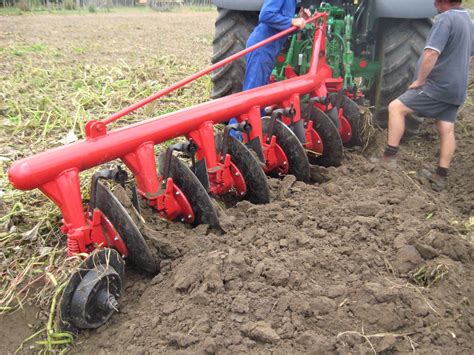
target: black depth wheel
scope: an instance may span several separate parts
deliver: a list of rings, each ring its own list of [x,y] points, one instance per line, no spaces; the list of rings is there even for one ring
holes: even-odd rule
[[[289,173],[295,176],[298,181],[309,182],[310,178],[310,166],[309,161],[303,146],[292,130],[280,121],[276,119],[273,129],[273,135],[275,135],[277,139],[277,144],[282,148],[288,159],[289,163]],[[271,118],[265,116],[262,120],[262,130],[264,135],[268,134],[270,128]]]
[[[65,330],[75,332],[80,329],[92,329],[97,328],[105,324],[118,309],[120,296],[121,296],[125,264],[119,253],[112,249],[104,248],[94,253],[82,262],[77,270],[71,277],[66,286],[59,304],[59,314],[61,322],[61,328]]]

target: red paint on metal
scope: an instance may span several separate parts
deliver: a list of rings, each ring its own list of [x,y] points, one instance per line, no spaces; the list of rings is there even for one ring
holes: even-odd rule
[[[161,217],[170,220],[174,220],[178,218],[182,218],[183,222],[192,223],[195,217],[190,203],[179,187],[175,185],[172,178],[168,178],[160,183],[164,186],[162,193],[152,200],[152,205],[158,212]]]
[[[90,237],[90,243],[87,247],[87,250],[82,250],[79,252],[85,253],[89,253],[98,247],[111,247],[115,249],[124,257],[128,257],[128,250],[126,245],[124,241],[120,235],[112,224],[107,218],[106,216],[102,214],[100,210],[96,209],[92,215],[92,220],[89,219],[89,223],[87,223],[91,226]]]
[[[268,136],[264,136],[263,152],[265,163],[264,171],[267,173],[275,172],[280,175],[286,175],[289,170],[289,164],[288,159],[285,153],[281,147],[277,143],[276,136],[272,136],[268,142]]]
[[[108,132],[105,125],[114,121],[125,115],[250,52],[276,39],[295,31],[295,26],[191,76],[101,121],[89,121],[86,126],[86,139],[69,145],[50,150],[14,163],[8,172],[10,181],[16,189],[27,190],[38,188],[60,208],[63,216],[63,226],[61,230],[68,235],[68,251],[69,255],[90,251],[94,244],[109,243],[104,235],[97,232],[91,233],[97,221],[86,219],[83,210],[79,181],[79,172],[116,159],[121,159],[130,169],[136,177],[138,190],[155,207],[169,218],[173,216],[188,213],[191,207],[186,199],[176,199],[176,193],[180,191],[170,179],[166,183],[168,196],[159,191],[160,180],[155,169],[154,145],[176,137],[185,135],[192,136],[204,126],[212,129],[213,124],[223,122],[232,117],[247,115],[253,128],[251,135],[260,137],[265,158],[267,162],[266,171],[277,171],[282,174],[288,173],[288,160],[274,136],[270,137],[268,143],[262,135],[259,108],[280,103],[296,94],[317,94],[321,89],[326,90],[326,85],[332,85],[331,72],[325,61],[325,46],[326,14],[318,14],[306,22],[324,19],[315,32],[312,62],[308,74],[244,92]],[[205,133],[199,148],[199,155],[205,158],[211,182],[211,193],[225,193],[234,188],[240,193],[245,193],[245,182],[237,168],[232,164],[228,154],[222,161],[216,156],[213,136]],[[119,243],[111,246],[121,250],[124,255],[126,251]]]
[[[318,133],[314,128],[314,124],[312,120],[309,120],[306,129],[306,140],[305,149],[307,150],[311,153],[315,155],[322,155],[324,152],[323,143]]]
[[[193,140],[197,147],[196,157],[198,160],[205,159],[210,186],[208,192],[214,195],[223,195],[233,191],[240,196],[245,195],[247,191],[246,184],[240,171],[232,162],[229,154],[223,157],[216,153],[214,129],[212,121],[205,121],[198,129],[187,134],[188,138]]]
[[[287,79],[293,78],[298,76],[295,72],[292,66],[290,65],[288,65],[285,67],[284,74]]]
[[[345,116],[344,115],[344,111],[341,107],[338,112],[338,117],[340,125],[339,132],[340,135],[343,142],[344,143],[348,143],[352,138],[352,128],[349,122]]]

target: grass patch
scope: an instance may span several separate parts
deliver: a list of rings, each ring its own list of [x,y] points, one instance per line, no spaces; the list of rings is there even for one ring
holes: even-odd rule
[[[60,233],[61,217],[59,209],[37,190],[24,192],[16,190],[8,183],[7,169],[13,161],[64,144],[67,136],[84,137],[84,126],[89,119],[101,119],[177,81],[199,69],[172,57],[155,57],[143,63],[132,66],[120,60],[113,65],[85,64],[73,58],[86,52],[84,47],[72,47],[61,52],[40,44],[1,47],[0,60],[8,65],[0,73],[2,88],[0,94],[0,119],[2,126],[0,141],[0,250],[2,283],[0,290],[0,313],[13,312],[29,304],[45,309],[49,309],[58,297],[58,289],[67,281],[72,269],[72,263],[67,259],[65,236]],[[210,100],[210,77],[206,77],[113,124],[115,128]],[[70,336],[59,332],[51,320],[55,312],[51,312],[47,326],[32,330],[36,333],[27,343],[37,350],[56,351],[71,344]],[[81,189],[86,203],[92,170],[81,173]]]
[[[437,264],[439,265],[427,266],[423,266],[409,275],[411,280],[418,286],[426,287],[430,287],[436,284],[448,276],[449,270],[448,266],[444,264]]]

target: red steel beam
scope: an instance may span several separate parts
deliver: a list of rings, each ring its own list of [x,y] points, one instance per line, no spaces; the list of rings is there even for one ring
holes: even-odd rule
[[[313,92],[324,82],[326,71],[316,72],[319,65],[319,55],[325,30],[324,26],[316,30],[311,67],[308,74],[284,81],[275,83],[205,103],[156,118],[151,119],[109,132],[102,136],[87,139],[68,145],[59,147],[21,160],[13,164],[8,172],[10,181],[15,188],[22,190],[29,190],[38,188],[53,180],[63,172],[72,169],[83,171],[118,158],[122,158],[142,145],[151,142],[157,144],[184,135],[199,128],[204,122],[211,121],[215,123],[221,123],[232,117],[237,117],[246,113],[255,106],[263,107],[279,103],[296,93],[301,94]]]

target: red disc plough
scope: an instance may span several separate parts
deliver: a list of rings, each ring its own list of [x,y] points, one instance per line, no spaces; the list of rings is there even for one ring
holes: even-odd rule
[[[107,125],[135,110],[242,56],[251,51],[296,30],[295,26],[243,51],[101,121],[90,121],[86,126],[86,138],[81,141],[54,149],[16,162],[9,170],[9,178],[15,188],[24,190],[39,189],[60,208],[63,218],[62,232],[66,234],[69,256],[80,253],[89,254],[98,248],[113,254],[115,264],[105,264],[104,252],[95,258],[102,258],[99,264],[101,283],[91,290],[83,281],[97,274],[97,270],[81,271],[81,277],[72,277],[61,305],[65,325],[71,328],[94,328],[104,323],[116,307],[120,294],[122,272],[118,255],[150,273],[159,273],[158,261],[153,256],[139,230],[123,206],[100,180],[111,180],[123,185],[128,175],[123,169],[102,170],[94,174],[91,186],[91,198],[85,214],[79,183],[79,173],[119,158],[134,177],[133,197],[134,204],[139,210],[138,198],[142,199],[163,218],[195,225],[206,224],[213,228],[220,229],[218,217],[211,200],[210,195],[228,201],[246,199],[253,203],[269,203],[270,195],[265,174],[277,176],[291,174],[301,181],[308,182],[310,178],[310,162],[326,165],[340,165],[342,157],[342,143],[357,144],[357,106],[341,92],[344,80],[333,78],[325,57],[326,31],[326,13],[317,13],[307,22],[315,27],[311,66],[307,74],[285,80],[114,130],[108,131]],[[186,137],[186,142],[173,145],[156,157],[155,146],[178,137]],[[225,129],[222,133],[215,134],[215,125],[226,121],[235,116],[239,123]],[[91,302],[104,316],[97,320],[87,310]],[[241,131],[242,141],[229,136],[230,129]],[[175,156],[176,151],[189,158],[190,165]],[[300,101],[303,95],[311,97],[304,107]],[[113,294],[107,291],[109,283],[113,283]]]

